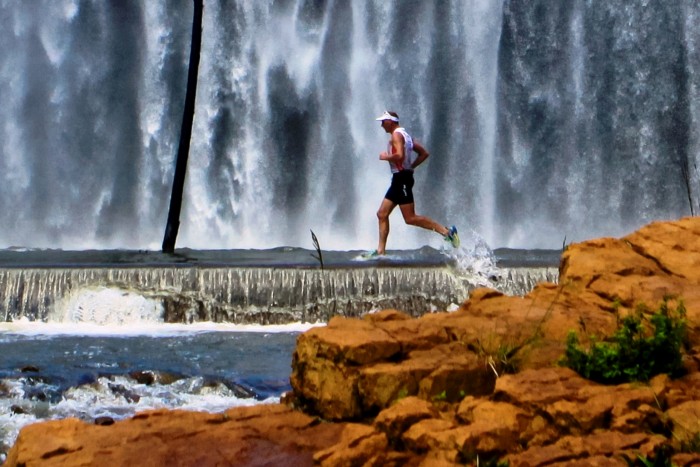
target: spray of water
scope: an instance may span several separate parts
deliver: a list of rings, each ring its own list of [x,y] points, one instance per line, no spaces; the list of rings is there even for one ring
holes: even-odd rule
[[[453,260],[455,273],[464,280],[473,286],[494,287],[494,279],[498,278],[501,274],[496,262],[496,258],[492,250],[484,239],[475,231],[471,229],[460,232],[461,246],[455,250],[448,247],[443,247],[442,252]]]
[[[150,325],[163,322],[164,311],[161,303],[147,298],[140,294],[126,290],[106,287],[81,288],[58,301],[48,321],[63,323],[88,323],[95,326],[119,326]]]

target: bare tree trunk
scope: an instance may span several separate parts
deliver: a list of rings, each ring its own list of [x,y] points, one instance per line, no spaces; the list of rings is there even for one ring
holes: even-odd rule
[[[162,247],[162,251],[166,253],[173,253],[180,224],[179,220],[181,209],[189,150],[193,124],[201,45],[202,33],[203,0],[194,0],[194,9],[190,58],[185,103],[176,164],[168,217]]]
[[[693,198],[692,181],[692,177],[690,171],[690,164],[687,156],[681,163],[681,172],[687,195],[689,203],[691,216],[695,215],[694,209]]]

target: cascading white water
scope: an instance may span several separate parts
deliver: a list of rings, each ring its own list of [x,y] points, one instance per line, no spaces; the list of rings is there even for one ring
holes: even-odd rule
[[[690,169],[693,202],[700,200],[698,71],[699,5],[689,0],[675,0],[657,4],[578,0],[553,6],[536,1],[448,0],[442,2],[340,1],[206,0],[196,111],[178,248],[268,248],[283,245],[311,247],[310,228],[318,235],[323,249],[366,249],[376,245],[376,210],[390,180],[387,166],[376,158],[387,138],[373,118],[387,108],[398,111],[406,128],[433,153],[417,174],[417,211],[443,222],[478,231],[491,246],[559,248],[562,241],[624,233],[650,220],[688,214],[688,198],[679,171],[684,162]],[[64,0],[0,1],[0,35],[6,51],[0,57],[0,247],[111,248],[159,248],[164,229],[186,85],[192,10],[192,1],[114,2]],[[393,219],[389,248],[410,248],[442,242],[437,235],[404,225],[398,212]]]
[[[697,18],[700,6],[697,2],[675,1],[660,3],[615,1],[578,1],[546,6],[538,2],[506,2],[499,58],[499,115],[497,163],[503,172],[497,191],[498,225],[510,231],[512,242],[523,243],[536,230],[545,238],[568,234],[570,239],[595,234],[620,235],[633,227],[654,220],[691,214],[682,167],[688,166],[695,214],[700,206],[700,180],[698,142],[698,28],[686,18]]]
[[[475,287],[489,286],[510,295],[523,295],[531,291],[537,282],[556,282],[559,273],[555,267],[528,267],[500,268],[490,278],[477,271],[455,271],[449,268],[414,267],[410,268],[367,268],[333,269],[231,267],[217,268],[177,267],[121,268],[86,268],[0,269],[0,316],[3,323],[20,320],[59,323],[87,323],[100,325],[149,324],[161,322],[190,323],[207,321],[233,323],[282,324],[293,322],[326,322],[335,315],[356,316],[378,309],[395,308],[417,316],[433,310],[443,310],[461,303]]]

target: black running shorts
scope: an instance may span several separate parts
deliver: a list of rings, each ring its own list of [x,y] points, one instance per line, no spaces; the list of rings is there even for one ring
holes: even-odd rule
[[[385,198],[393,202],[398,205],[412,204],[414,201],[412,190],[414,183],[413,172],[409,170],[404,170],[393,174],[391,185],[386,193]]]

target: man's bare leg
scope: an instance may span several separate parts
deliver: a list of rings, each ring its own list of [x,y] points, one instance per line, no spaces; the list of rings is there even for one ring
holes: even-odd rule
[[[435,231],[444,237],[448,235],[449,231],[446,227],[425,216],[420,216],[415,213],[415,205],[414,203],[399,205],[404,219],[407,224],[424,228],[425,229]]]
[[[379,241],[377,251],[378,255],[384,255],[390,228],[389,220],[389,216],[397,204],[385,198],[384,198],[377,213],[379,228]]]

